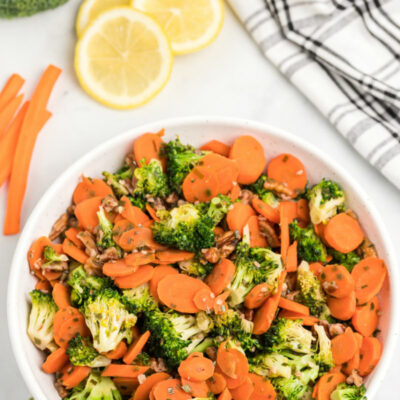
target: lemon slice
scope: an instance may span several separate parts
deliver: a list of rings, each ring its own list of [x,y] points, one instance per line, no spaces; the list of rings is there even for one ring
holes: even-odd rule
[[[130,0],[85,0],[80,6],[76,22],[76,28],[77,36],[80,37],[82,33],[87,26],[92,21],[100,14],[110,8],[114,7],[129,6],[130,4]]]
[[[150,17],[129,7],[119,7],[110,9],[99,15],[87,28],[78,42],[75,52],[75,67],[78,78],[84,90],[100,102],[111,107],[122,109],[133,108],[143,104],[151,99],[161,90],[168,80],[172,69],[173,57],[169,42],[164,32],[157,22]]]
[[[132,0],[132,6],[153,16],[162,26],[166,32],[171,42],[172,49],[175,54],[184,54],[196,51],[208,45],[216,39],[222,27],[224,18],[224,6],[222,0]]]

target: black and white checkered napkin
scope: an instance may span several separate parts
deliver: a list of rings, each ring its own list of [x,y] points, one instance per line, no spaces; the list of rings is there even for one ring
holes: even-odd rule
[[[268,59],[284,73],[330,121],[351,144],[360,153],[400,189],[400,5],[400,0],[228,0],[231,6]]]

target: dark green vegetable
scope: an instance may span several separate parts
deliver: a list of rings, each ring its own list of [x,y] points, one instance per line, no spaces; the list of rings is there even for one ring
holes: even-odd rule
[[[0,3],[0,18],[8,18],[23,17],[32,15],[43,11],[56,8],[67,2],[69,0],[2,0]]]

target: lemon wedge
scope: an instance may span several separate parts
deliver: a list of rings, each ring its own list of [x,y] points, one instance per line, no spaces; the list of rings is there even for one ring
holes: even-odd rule
[[[131,0],[84,0],[79,9],[76,22],[76,28],[77,36],[80,37],[82,33],[87,26],[92,21],[100,14],[110,8],[117,7],[125,6],[129,6]]]
[[[75,52],[75,67],[78,78],[85,91],[94,98],[103,104],[114,108],[125,109],[137,107],[149,101],[164,87],[170,76],[173,63],[173,57],[169,42],[163,30],[155,20],[145,14],[128,7],[117,7],[101,13],[86,29],[77,44]]]
[[[201,49],[213,42],[218,35],[222,27],[224,19],[224,6],[222,0],[132,0],[132,6],[137,9],[147,13],[154,17],[162,26],[170,40],[172,49],[175,54],[184,54],[193,52]]]

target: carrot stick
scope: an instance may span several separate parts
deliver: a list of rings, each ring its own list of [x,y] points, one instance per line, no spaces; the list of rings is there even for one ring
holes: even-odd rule
[[[376,295],[377,295],[381,288],[387,275],[387,270],[384,261],[380,259],[371,257],[362,260],[354,267],[351,274],[355,283],[357,301],[359,305],[371,300]]]
[[[213,376],[207,380],[207,384],[211,393],[215,394],[218,394],[222,392],[226,387],[226,381],[222,374],[215,371]]]
[[[154,268],[148,264],[143,266],[139,267],[137,271],[129,275],[120,277],[116,277],[114,280],[115,284],[121,289],[129,289],[137,287],[147,282],[149,282],[152,277]]]
[[[150,392],[154,386],[158,383],[166,380],[170,378],[170,375],[164,372],[158,372],[147,377],[145,381],[139,385],[133,396],[133,400],[147,400],[149,397]]]
[[[364,235],[358,222],[356,219],[345,213],[339,213],[329,220],[324,229],[324,237],[328,245],[338,251],[344,253],[348,253],[356,249],[362,242],[364,238]]]
[[[15,97],[16,97],[21,88],[25,82],[25,81],[20,75],[16,74],[12,74],[4,86],[1,92],[0,93],[0,110],[1,110]]]
[[[250,205],[238,202],[233,204],[233,205],[229,210],[227,214],[226,219],[229,229],[233,231],[238,231],[242,236],[244,226],[247,224],[250,217],[255,216],[255,212]]]
[[[13,118],[15,114],[23,99],[23,95],[22,94],[18,96],[13,98],[3,109],[0,109],[0,135],[4,132],[9,125]]]
[[[290,241],[289,229],[289,225],[295,217],[297,212],[297,207],[295,202],[284,201],[280,203],[280,217],[281,239],[281,256],[283,261],[286,262],[287,252],[289,247]]]
[[[150,281],[149,286],[150,291],[151,295],[157,299],[159,302],[159,298],[157,292],[158,285],[161,280],[166,276],[171,274],[175,274],[175,275],[179,273],[178,270],[168,265],[162,265],[154,267],[153,275]]]
[[[228,145],[217,140],[212,140],[200,147],[200,150],[207,151],[211,151],[218,154],[224,156],[228,158],[231,147]]]
[[[233,182],[233,186],[228,195],[232,202],[236,201],[239,197],[241,193],[241,189],[239,184],[237,182]]]
[[[268,245],[266,239],[261,235],[257,216],[252,216],[247,220],[247,225],[249,230],[250,242],[250,246],[253,247],[264,247],[262,248],[268,247]]]
[[[62,369],[62,375],[60,379],[62,385],[66,387],[67,389],[71,389],[75,387],[85,379],[87,378],[91,371],[91,367],[81,366],[74,366],[69,363]]]
[[[320,274],[320,278],[322,283],[325,290],[329,295],[337,298],[341,298],[349,296],[354,289],[355,286],[353,277],[343,265],[327,265]]]
[[[41,114],[45,109],[52,89],[61,71],[60,69],[54,66],[50,65],[43,74],[37,86],[30,102],[21,128],[13,162],[10,181],[7,203],[7,208],[4,227],[4,234],[9,235],[18,233],[20,229],[20,218],[22,205],[26,189],[29,167],[33,151],[37,136],[36,127],[41,118]]]
[[[191,357],[181,362],[178,368],[178,373],[182,378],[197,382],[204,381],[208,379],[213,376],[214,372],[214,366],[212,361],[208,358],[200,356],[201,357]]]
[[[310,315],[309,309],[308,307],[294,301],[281,297],[278,304],[279,307],[299,314],[307,316]]]
[[[353,289],[348,296],[340,298],[336,298],[328,296],[327,300],[327,304],[333,317],[341,320],[346,321],[350,319],[356,311],[356,299],[355,292]]]
[[[61,370],[67,363],[69,359],[65,349],[63,348],[59,348],[50,354],[42,365],[42,370],[47,373],[50,374],[55,373]]]
[[[251,396],[251,400],[263,400],[267,399],[271,400],[275,400],[277,396],[275,390],[270,381],[266,378],[253,373],[249,373],[248,375],[253,384],[254,390]]]
[[[136,378],[140,375],[145,373],[149,368],[148,366],[131,365],[117,364],[109,364],[102,372],[101,376],[108,377],[115,377],[132,378]]]
[[[146,331],[146,332],[142,334],[139,338],[132,342],[123,358],[123,362],[126,364],[130,364],[133,362],[144,347],[150,336],[150,331]]]
[[[301,227],[305,227],[309,225],[310,221],[309,208],[308,204],[308,200],[304,199],[301,199],[297,201],[297,217],[300,221],[300,225]]]
[[[2,136],[0,138],[0,163],[1,167],[0,172],[0,188],[10,176],[14,157],[22,124],[28,108],[29,102],[25,102],[24,104],[18,112],[16,116]],[[34,127],[37,131],[35,134],[39,132],[52,114],[45,109],[41,114],[41,118]]]
[[[295,272],[297,269],[298,264],[297,249],[297,241],[294,241],[288,248],[286,259],[286,264],[285,264],[287,272]]]
[[[261,283],[252,288],[245,298],[244,304],[246,308],[251,309],[255,309],[260,307],[264,302],[271,294],[271,289],[268,283]]]
[[[63,284],[58,282],[54,285],[52,294],[54,301],[59,308],[62,308],[67,307],[71,305],[70,300],[70,294],[68,288]]]
[[[357,341],[355,336],[351,328],[347,327],[344,333],[336,336],[331,340],[332,348],[332,354],[335,364],[338,365],[342,364],[350,360],[354,355],[357,350]]]
[[[231,260],[223,258],[219,262],[219,263],[214,266],[210,274],[206,277],[205,282],[210,288],[214,293],[215,295],[219,295],[228,285],[232,280],[235,274],[236,269],[234,264]]]
[[[204,282],[199,279],[194,278],[184,274],[178,274],[176,275],[166,275],[159,283],[157,289],[158,296],[163,304],[179,312],[186,313],[197,313],[199,310],[194,303],[193,300],[194,295],[201,289],[209,287]]]
[[[254,318],[254,323],[253,334],[259,335],[267,331],[275,317],[276,312],[278,308],[279,301],[281,297],[282,288],[286,275],[286,270],[281,275],[279,281],[278,289],[276,293],[272,296],[267,299],[263,304],[256,312]]]
[[[307,176],[305,168],[301,161],[297,158],[291,154],[284,153],[278,156],[271,160],[268,166],[267,173],[268,177],[276,181],[281,182],[287,185],[293,192],[293,197],[296,197],[299,193],[303,192],[307,183]]]
[[[239,169],[239,173],[237,182],[241,184],[250,184],[255,182],[264,170],[266,163],[263,146],[253,136],[239,136],[234,142],[230,151],[229,158],[237,162]]]
[[[82,176],[81,180],[76,187],[73,194],[73,202],[76,204],[93,197],[105,197],[113,194],[112,190],[103,180],[99,179],[93,179],[83,176]]]
[[[115,349],[110,351],[105,354],[106,357],[113,360],[117,360],[123,357],[126,353],[128,348],[125,342],[121,340]]]
[[[157,216],[157,212],[154,208],[150,206],[147,202],[145,206],[147,211],[151,217],[154,221],[160,221],[160,218]]]
[[[352,317],[352,324],[356,331],[365,337],[370,336],[374,333],[377,328],[379,320],[379,314],[380,306],[378,298],[375,295],[370,301],[363,305],[356,308],[353,316]]]
[[[380,342],[377,338],[373,337],[364,337],[360,351],[360,359],[359,372],[361,376],[365,376],[372,372],[372,371],[379,361],[382,351],[382,346]]]
[[[320,321],[319,320],[319,319],[313,316],[305,315],[291,311],[283,309],[282,309],[279,314],[279,318],[280,317],[293,320],[301,320],[303,325],[308,326],[312,326]]]

